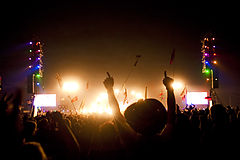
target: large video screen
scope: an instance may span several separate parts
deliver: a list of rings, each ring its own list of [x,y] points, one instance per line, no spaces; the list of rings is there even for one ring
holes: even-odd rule
[[[56,105],[56,94],[35,94],[34,103],[33,102],[34,106],[41,107],[55,107]]]
[[[208,100],[204,98],[207,97],[207,92],[187,92],[187,104],[189,105],[193,104],[198,105],[206,105],[208,104]]]

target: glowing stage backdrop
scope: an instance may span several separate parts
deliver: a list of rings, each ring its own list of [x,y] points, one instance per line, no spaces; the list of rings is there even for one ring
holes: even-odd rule
[[[56,94],[35,94],[34,105],[34,106],[41,107],[56,107]]]
[[[189,105],[193,104],[198,105],[208,105],[208,100],[206,99],[207,95],[207,92],[187,92],[187,104]]]

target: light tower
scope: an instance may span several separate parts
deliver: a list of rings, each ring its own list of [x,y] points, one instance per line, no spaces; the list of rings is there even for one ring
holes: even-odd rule
[[[202,45],[201,49],[202,57],[202,72],[204,75],[206,79],[206,82],[209,83],[210,87],[210,95],[212,99],[213,104],[215,104],[217,100],[217,96],[215,91],[214,89],[219,87],[218,84],[218,74],[217,67],[218,63],[217,58],[218,57],[216,51],[216,40],[213,34],[209,33],[205,35],[201,41]]]
[[[27,55],[28,63],[28,67],[27,65],[28,71],[28,93],[32,93],[34,94],[42,92],[44,87],[43,84],[43,63],[42,59],[43,55],[43,48],[42,50],[43,45],[40,41],[36,40],[32,41],[31,40],[28,44],[28,57]]]

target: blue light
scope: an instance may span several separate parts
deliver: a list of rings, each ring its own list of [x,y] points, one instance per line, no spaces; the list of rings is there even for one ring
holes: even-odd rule
[[[209,62],[207,61],[204,63],[209,64]]]
[[[32,42],[29,42],[30,45],[32,45]]]
[[[39,86],[40,84],[41,83],[37,82],[36,85]]]
[[[40,68],[39,64],[37,67],[38,68]]]

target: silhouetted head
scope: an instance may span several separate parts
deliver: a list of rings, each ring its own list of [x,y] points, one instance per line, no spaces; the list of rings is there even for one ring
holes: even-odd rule
[[[211,119],[212,119],[214,123],[223,124],[225,123],[227,119],[227,115],[226,110],[224,106],[220,104],[215,104],[217,105],[213,105],[211,108]]]
[[[114,139],[117,134],[116,129],[115,131],[114,124],[112,122],[108,121],[106,121],[106,122],[100,125],[99,128],[99,134],[103,136],[100,136],[106,138],[110,139]]]
[[[137,132],[142,134],[143,135],[153,135],[160,132],[164,127],[166,123],[167,119],[166,110],[162,103],[159,101],[155,99],[147,99],[145,100],[141,100],[137,102],[132,104],[126,109],[124,114],[127,121],[132,128]]]
[[[118,136],[118,134],[114,126],[113,122],[107,121],[105,122],[99,126],[98,140],[101,150],[113,150],[117,148],[118,147],[120,147],[120,140]]]
[[[28,137],[34,135],[37,129],[37,123],[35,121],[27,120],[24,124],[24,136]]]

